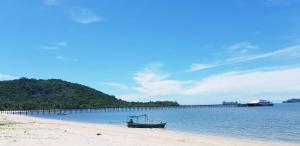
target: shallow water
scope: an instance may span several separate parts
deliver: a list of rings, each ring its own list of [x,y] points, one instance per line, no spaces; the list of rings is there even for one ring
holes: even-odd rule
[[[54,114],[34,115],[33,116],[73,121],[96,123],[105,123],[121,125],[125,125],[129,115],[147,114],[155,122],[163,121],[168,122],[166,129],[176,130],[195,133],[215,135],[237,137],[242,137],[254,139],[282,141],[296,143],[300,143],[300,103],[287,103],[285,104],[276,104],[272,107],[242,107],[220,108],[211,108],[171,109],[144,110],[126,111],[91,112],[73,113],[69,113],[63,116],[58,116]]]

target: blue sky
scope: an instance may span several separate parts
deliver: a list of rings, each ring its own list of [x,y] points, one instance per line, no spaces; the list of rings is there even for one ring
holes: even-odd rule
[[[243,102],[260,98],[268,99],[276,102],[293,97],[300,97],[300,2],[296,0],[231,0],[225,1],[209,0],[205,1],[193,0],[86,0],[73,1],[69,0],[2,0],[0,7],[0,62],[0,80],[9,80],[21,77],[49,79],[50,78],[58,78],[83,84],[126,100],[136,101],[161,100],[175,100],[183,104],[219,103],[225,100],[235,100]]]

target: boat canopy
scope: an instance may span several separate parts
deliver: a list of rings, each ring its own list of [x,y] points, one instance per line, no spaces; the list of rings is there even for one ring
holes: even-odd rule
[[[129,119],[133,119],[138,122],[140,118],[143,118],[145,123],[148,123],[149,122],[148,115],[147,114],[143,114],[141,115],[133,116],[129,116]]]

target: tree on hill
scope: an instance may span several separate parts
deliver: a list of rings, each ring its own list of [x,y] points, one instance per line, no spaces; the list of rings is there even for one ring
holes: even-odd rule
[[[86,86],[80,84],[64,81],[59,79],[39,80],[34,79],[20,78],[20,79],[8,81],[0,81],[0,110],[23,110],[46,109],[53,109],[86,108],[114,107],[150,106],[178,106],[177,102],[164,101],[152,102],[129,102],[119,99],[112,95],[109,95]]]

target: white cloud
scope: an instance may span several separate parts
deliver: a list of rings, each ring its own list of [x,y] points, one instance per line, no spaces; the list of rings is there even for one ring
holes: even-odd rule
[[[148,96],[157,95],[166,95],[170,94],[174,92],[178,92],[183,88],[181,88],[183,83],[180,81],[175,80],[171,80],[167,79],[168,75],[162,75],[148,70],[144,70],[144,71],[139,72],[134,75],[134,79],[137,83],[140,86],[132,88],[134,89],[140,93]]]
[[[281,49],[271,52],[260,54],[250,55],[238,57],[230,59],[227,60],[231,63],[237,63],[249,61],[260,59],[272,57],[300,57],[297,55],[300,55],[300,45],[295,45],[297,46],[293,46]]]
[[[47,5],[52,6],[61,4],[62,0],[43,0],[44,4]]]
[[[213,63],[209,64],[193,63],[190,67],[188,71],[189,72],[197,71],[215,67],[234,64],[240,63],[257,60],[259,59],[270,58],[280,58],[287,57],[291,58],[300,57],[300,45],[296,45],[294,46],[293,46],[281,49],[271,52],[259,54],[249,55],[244,55],[236,57],[230,58],[223,60],[219,60]],[[248,48],[252,48],[252,46],[248,46]],[[233,47],[233,49],[239,48],[237,47]]]
[[[61,41],[63,42],[58,42],[52,45],[40,47],[41,50],[58,50],[62,48],[67,46],[69,44],[67,42]]]
[[[76,22],[83,24],[87,24],[95,22],[102,21],[103,19],[103,18],[99,16],[94,12],[91,10],[87,8],[78,7],[74,7],[69,9],[68,9],[66,13],[68,17],[75,21]]]
[[[195,97],[194,101],[202,101],[201,97],[206,98],[213,98],[217,101],[221,101],[228,97],[236,97],[241,98],[245,97],[249,99],[250,97],[253,98],[262,97],[271,99],[279,97],[296,96],[300,95],[300,75],[300,67],[296,67],[292,68],[284,68],[262,69],[253,70],[236,72],[230,72],[207,77],[200,80],[193,81],[185,80],[179,80],[169,79],[168,75],[143,70],[139,72],[134,75],[134,79],[139,86],[132,88],[138,93],[134,94],[131,94],[131,96],[140,98],[145,97],[159,97],[174,96]],[[120,95],[119,97],[124,97],[130,98],[129,95]]]
[[[97,82],[96,84],[104,85],[118,88],[123,89],[128,89],[129,87],[123,84],[118,83],[106,82]]]
[[[44,46],[39,49],[44,50],[56,50],[61,49],[59,47],[55,46]]]
[[[66,57],[63,55],[60,55],[56,56],[56,59],[66,61],[78,61],[78,59],[74,58],[70,58]]]
[[[163,64],[159,62],[155,62],[155,63],[148,64],[144,69],[139,72],[135,73],[133,78],[136,82],[139,85],[131,88],[137,91],[141,94],[148,96],[157,95],[168,95],[174,92],[174,91],[178,91],[181,90],[181,86],[186,85],[191,83],[191,81],[184,81],[172,80],[168,79],[170,75],[161,73],[161,69],[163,66]]]
[[[63,41],[61,42],[59,42],[55,45],[64,47],[68,45],[68,43]]]
[[[0,81],[11,80],[18,79],[18,77],[10,75],[4,74],[0,74]]]
[[[254,34],[257,35],[261,35],[263,33],[260,31],[255,31]]]
[[[240,42],[235,44],[234,44],[226,48],[228,50],[233,51],[237,51],[242,50],[244,52],[248,50],[249,49],[254,49],[258,47],[256,46],[250,42]]]
[[[300,75],[299,77],[300,72],[300,68],[289,68],[287,69],[280,69],[259,71],[259,70],[252,71],[246,72],[233,72],[221,74],[205,78],[199,81],[191,87],[188,87],[185,91],[184,89],[184,94],[193,95],[200,95],[202,94],[207,95],[212,93],[221,95],[224,94],[230,94],[234,95],[235,94],[244,95],[248,96],[258,94],[267,94],[265,95],[277,93],[296,92],[300,93]]]
[[[211,68],[219,65],[217,64],[193,64],[190,66],[190,70],[189,68],[188,72],[192,72],[206,69]]]

